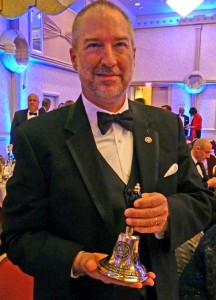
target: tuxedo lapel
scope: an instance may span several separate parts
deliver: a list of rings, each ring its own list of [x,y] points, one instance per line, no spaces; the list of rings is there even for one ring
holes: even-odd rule
[[[20,124],[27,120],[28,118],[27,119],[28,109],[24,109],[26,110],[23,110],[17,113],[19,113],[19,122],[18,120],[19,124]]]
[[[114,218],[110,201],[106,195],[108,195],[108,190],[106,193],[106,186],[100,163],[98,152],[88,120],[85,111],[82,101],[80,97],[74,105],[70,108],[68,117],[65,128],[73,134],[71,138],[66,141],[67,145],[74,160],[77,166],[85,184],[91,196],[93,201],[106,225],[111,234],[114,235],[115,233]]]
[[[131,102],[131,106],[133,110],[134,118],[134,141],[138,163],[141,179],[141,183],[143,192],[153,192],[155,191],[158,179],[159,157],[159,144],[158,133],[150,128],[150,120],[147,112],[144,114],[138,105],[134,105]]]

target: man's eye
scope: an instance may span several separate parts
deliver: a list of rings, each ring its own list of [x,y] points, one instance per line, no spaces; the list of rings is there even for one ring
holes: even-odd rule
[[[94,48],[99,48],[101,45],[98,43],[89,43],[91,44],[87,44],[86,48],[91,48],[89,49]]]
[[[118,44],[117,42],[115,46],[118,47],[128,47],[127,43],[123,42],[118,42]]]

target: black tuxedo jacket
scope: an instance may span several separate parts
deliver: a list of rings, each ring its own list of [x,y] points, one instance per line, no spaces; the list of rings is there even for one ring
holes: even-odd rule
[[[7,182],[7,195],[4,201],[3,210],[4,215],[3,234],[3,242],[9,258],[25,272],[35,277],[35,300],[45,300],[92,299],[96,300],[131,299],[128,288],[118,288],[112,285],[107,285],[85,276],[75,279],[70,279],[70,273],[74,258],[80,250],[111,254],[120,230],[115,226],[113,213],[104,177],[101,169],[96,146],[81,98],[72,106],[68,106],[21,124],[17,129],[14,140],[14,155],[17,160],[13,177]],[[161,192],[168,198],[169,206],[169,230],[168,237],[159,241],[154,234],[141,235],[140,252],[141,258],[145,251],[142,237],[145,237],[150,252],[152,269],[157,275],[156,285],[157,299],[162,300],[166,299],[178,300],[178,278],[174,252],[175,248],[202,230],[210,220],[212,209],[211,192],[202,187],[202,183],[192,160],[186,143],[182,125],[178,116],[160,109],[130,101],[130,105],[134,115],[134,140],[140,172],[142,192]],[[167,172],[173,164],[178,164],[178,172]],[[153,142],[147,143],[149,136]],[[113,295],[117,291],[117,299]]]
[[[10,138],[10,144],[13,144],[13,137],[15,128],[25,121],[27,120],[28,109],[23,109],[25,110],[20,110],[16,112],[15,111],[14,117],[12,121],[11,127]],[[43,112],[43,111],[39,110],[39,115],[45,112]]]
[[[46,113],[47,112],[44,107],[42,107],[39,109],[39,113]]]
[[[188,124],[189,126],[189,117],[187,115],[183,115],[184,119],[184,121],[183,125],[185,128]],[[188,133],[188,130],[185,130],[185,134],[187,137]],[[180,114],[179,116],[181,116]]]

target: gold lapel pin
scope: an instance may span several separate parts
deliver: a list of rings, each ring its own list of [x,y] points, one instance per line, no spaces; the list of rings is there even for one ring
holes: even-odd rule
[[[149,144],[150,143],[152,142],[152,138],[150,137],[145,137],[145,142]]]

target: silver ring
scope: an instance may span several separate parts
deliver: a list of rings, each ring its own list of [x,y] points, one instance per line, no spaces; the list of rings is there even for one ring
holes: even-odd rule
[[[155,226],[159,225],[158,224],[158,219],[159,218],[155,217]]]

